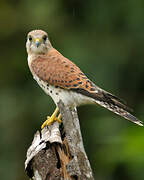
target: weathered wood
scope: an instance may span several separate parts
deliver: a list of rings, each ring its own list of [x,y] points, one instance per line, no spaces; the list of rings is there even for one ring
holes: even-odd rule
[[[25,168],[27,173],[29,177],[35,180],[94,180],[92,173],[91,167],[84,149],[80,128],[79,121],[77,114],[77,109],[70,109],[69,107],[65,107],[63,103],[59,101],[58,106],[60,111],[62,115],[63,125],[59,126],[58,122],[56,122],[50,126],[45,128],[41,132],[37,132],[34,137],[32,144],[29,148],[27,152],[27,158],[25,164]]]

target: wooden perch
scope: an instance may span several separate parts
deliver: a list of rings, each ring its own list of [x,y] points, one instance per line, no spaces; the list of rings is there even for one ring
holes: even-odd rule
[[[56,122],[50,126],[45,128],[40,132],[38,131],[35,135],[32,144],[29,148],[27,152],[27,157],[25,163],[25,168],[28,176],[35,180],[94,180],[90,164],[84,149],[80,128],[79,121],[76,109],[71,109],[67,107],[60,101],[58,104],[59,109],[62,115],[63,125],[59,126],[58,122]]]

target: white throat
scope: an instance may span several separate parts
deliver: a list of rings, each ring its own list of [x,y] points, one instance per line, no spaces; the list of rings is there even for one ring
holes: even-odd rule
[[[30,67],[32,60],[32,55],[29,55],[29,53],[27,58],[29,67]]]

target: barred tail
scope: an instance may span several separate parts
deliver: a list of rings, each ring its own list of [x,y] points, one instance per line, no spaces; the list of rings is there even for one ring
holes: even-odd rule
[[[116,102],[115,105],[110,103],[97,100],[95,100],[96,103],[104,107],[118,115],[119,115],[132,122],[138,125],[143,126],[142,122],[134,116],[127,111],[123,109],[116,105]]]
[[[93,85],[94,89],[95,87],[94,91],[91,92],[84,89],[79,88],[75,89],[77,90],[73,89],[72,90],[82,94],[93,99],[94,101],[95,102],[100,105],[117,114],[132,122],[141,126],[143,126],[143,123],[129,112],[133,111],[128,107],[127,106],[124,101],[123,101],[117,97],[112,94],[108,92],[103,90],[97,86]]]

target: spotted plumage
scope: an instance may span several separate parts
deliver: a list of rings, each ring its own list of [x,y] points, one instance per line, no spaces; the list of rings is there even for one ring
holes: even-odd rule
[[[97,92],[97,88],[94,85],[81,71],[76,65],[60,54],[57,50],[53,48],[50,53],[50,55],[48,54],[44,56],[45,55],[40,55],[35,59],[32,61],[31,66],[31,70],[42,80],[52,85],[57,86],[61,88],[69,90],[71,89],[76,90],[77,88],[84,89],[85,89],[90,92]],[[73,72],[71,72],[71,68],[73,68]]]
[[[49,40],[46,32],[39,30],[34,30],[36,31],[31,31],[28,35],[27,43],[26,44],[28,55],[28,61],[29,67],[35,79],[45,92],[52,97],[56,105],[61,100],[68,106],[78,106],[82,104],[87,104],[96,103],[123,117],[139,125],[143,124],[135,117],[131,114],[129,112],[130,109],[120,99],[113,95],[103,90],[97,86],[91,81],[87,77],[75,64],[65,57],[55,49],[52,46]]]

